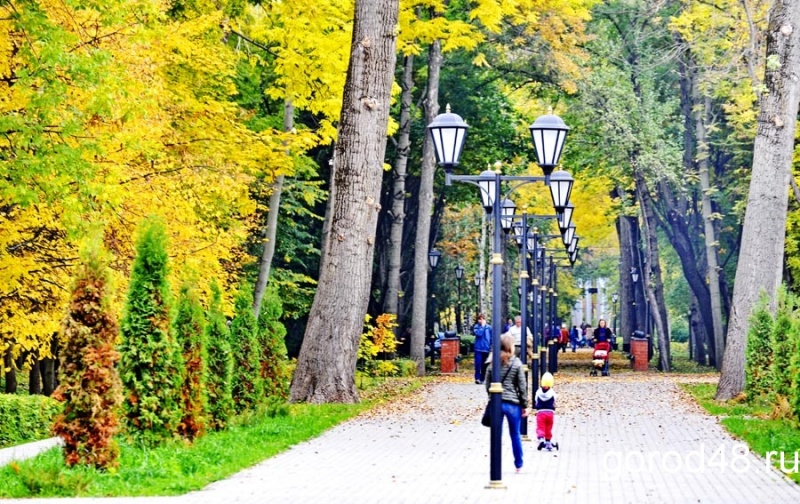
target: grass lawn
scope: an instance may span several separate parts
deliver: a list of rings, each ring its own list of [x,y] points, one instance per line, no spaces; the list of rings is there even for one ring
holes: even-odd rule
[[[682,388],[692,395],[704,409],[713,415],[720,416],[722,425],[734,436],[746,442],[753,451],[764,457],[768,452],[775,451],[785,453],[785,459],[786,469],[791,470],[794,464],[795,453],[800,452],[800,430],[796,422],[785,419],[770,419],[771,405],[765,402],[750,403],[733,401],[721,402],[714,400],[716,389],[716,384],[681,384]],[[787,474],[796,482],[800,483],[800,473]],[[776,467],[780,467],[780,458],[772,456],[771,460]]]
[[[0,469],[0,497],[113,496],[177,495],[200,489],[213,482],[222,479],[285,450],[293,445],[317,436],[325,431],[388,398],[395,398],[418,388],[423,382],[418,379],[386,380],[362,394],[363,403],[351,405],[334,404],[320,405],[299,404],[279,407],[273,416],[266,414],[256,415],[223,431],[209,433],[191,445],[177,440],[151,449],[122,442],[118,469],[110,473],[83,467],[66,468],[61,450],[55,448],[23,462],[14,462]]]

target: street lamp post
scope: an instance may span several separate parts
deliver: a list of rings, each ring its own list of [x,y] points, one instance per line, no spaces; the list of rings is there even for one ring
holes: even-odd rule
[[[615,294],[612,294],[612,300],[614,316],[613,323],[613,332],[616,337],[617,331],[617,308],[616,308],[619,297],[617,293],[613,293]]]
[[[637,289],[637,285],[639,277],[638,269],[636,267],[632,267],[630,271],[631,278],[633,285],[633,298],[632,302],[633,322],[633,332],[637,331],[637,308],[636,303]]]
[[[481,279],[480,274],[476,273],[474,277],[475,293],[476,291],[475,302],[475,321],[477,324],[477,320],[480,313],[480,289]]]
[[[456,266],[455,271],[457,282],[457,302],[456,313],[457,331],[460,336],[463,331],[462,319],[461,302],[461,281],[463,277],[464,271],[464,267],[460,264]]]
[[[454,181],[471,183],[479,186],[483,205],[487,213],[492,213],[494,224],[494,237],[491,263],[492,267],[492,380],[489,386],[491,423],[490,444],[490,480],[488,488],[503,488],[501,468],[501,442],[502,438],[501,421],[501,401],[503,389],[500,380],[501,289],[503,277],[502,241],[501,228],[510,229],[513,219],[513,207],[500,204],[503,199],[501,183],[518,182],[516,186],[512,187],[506,197],[523,185],[542,180],[550,186],[550,175],[559,162],[568,128],[558,116],[548,115],[539,118],[529,127],[539,163],[545,177],[523,176],[502,176],[499,172],[485,171],[478,176],[452,176],[453,169],[458,163],[468,127],[461,117],[450,112],[449,104],[444,115],[440,113],[428,127],[439,163],[445,169],[445,182],[448,187]]]
[[[432,249],[428,255],[429,265],[431,269],[431,289],[432,311],[432,319],[433,335],[430,346],[431,364],[432,366],[435,362],[435,357],[434,344],[438,336],[437,331],[437,325],[439,320],[438,316],[437,303],[435,288],[435,271],[439,263],[442,254],[437,249]]]

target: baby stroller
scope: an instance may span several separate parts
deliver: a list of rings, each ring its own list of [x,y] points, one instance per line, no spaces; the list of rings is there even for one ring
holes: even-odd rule
[[[595,343],[592,359],[592,364],[590,374],[590,376],[597,376],[599,370],[601,371],[603,376],[609,376],[609,359],[611,348],[610,342],[602,341]]]

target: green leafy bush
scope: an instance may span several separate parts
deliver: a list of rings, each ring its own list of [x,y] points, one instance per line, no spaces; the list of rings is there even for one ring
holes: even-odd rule
[[[55,422],[54,432],[64,440],[65,462],[67,466],[86,465],[101,468],[118,467],[119,448],[113,438],[118,430],[119,420],[119,407],[122,399],[120,378],[115,367],[120,357],[115,347],[119,332],[119,328],[114,311],[110,308],[106,274],[107,268],[99,248],[95,247],[90,249],[73,291],[68,313],[63,326],[63,347],[60,354],[64,369],[61,383],[53,397],[64,401],[64,409]]]
[[[231,323],[230,330],[231,344],[233,351],[234,368],[233,372],[232,389],[233,402],[236,413],[241,413],[247,410],[252,410],[263,398],[263,382],[260,376],[260,366],[257,322],[254,316],[252,307],[253,303],[252,290],[248,285],[242,285],[237,295],[235,302],[235,316]]]
[[[54,399],[38,395],[31,396],[10,394],[0,394],[0,448],[47,438],[52,435],[52,427],[55,419],[62,411],[64,405]]]
[[[754,399],[769,392],[771,384],[771,369],[772,355],[771,340],[774,322],[767,306],[766,298],[762,297],[750,316],[750,326],[747,337],[746,360],[746,378],[745,391],[749,399]]]
[[[403,377],[416,377],[418,373],[416,361],[409,359],[400,359],[392,361],[397,369],[396,376]]]
[[[230,342],[230,333],[221,306],[221,291],[215,280],[211,285],[212,296],[207,316],[206,339],[208,346],[207,387],[209,426],[217,431],[224,428],[233,413],[232,390],[233,360]]]
[[[122,326],[120,373],[124,390],[124,426],[127,432],[147,444],[151,445],[172,437],[176,430],[181,414],[179,398],[183,367],[180,354],[171,332],[169,300],[170,294],[167,278],[167,266],[166,233],[162,222],[149,218],[144,224],[137,243],[137,254],[133,266]]]

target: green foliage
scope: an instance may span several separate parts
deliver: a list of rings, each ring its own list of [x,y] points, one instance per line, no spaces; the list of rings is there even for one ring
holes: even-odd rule
[[[361,335],[358,353],[358,366],[361,371],[376,376],[394,376],[397,371],[394,365],[391,361],[376,359],[381,354],[389,354],[395,351],[397,342],[393,331],[397,326],[396,315],[385,313],[376,317],[374,326],[370,324],[370,316],[366,314],[365,327],[366,331]]]
[[[234,425],[223,431],[211,432],[191,444],[173,440],[152,448],[134,443],[121,442],[120,469],[114,473],[79,467],[67,468],[57,450],[51,450],[31,459],[0,468],[0,497],[127,496],[179,495],[202,488],[287,449],[296,444],[314,437],[369,407],[369,403],[351,404],[291,405],[285,415],[286,406],[268,411],[276,413],[250,417],[246,423]]]
[[[263,381],[264,393],[266,397],[276,397],[284,400],[288,398],[290,379],[287,360],[287,351],[285,342],[286,330],[280,320],[283,310],[277,288],[270,286],[266,291],[259,314],[257,331],[260,349],[260,376]]]
[[[273,398],[260,405],[256,410],[237,417],[229,423],[229,428],[218,432],[211,432],[191,444],[175,440],[151,448],[138,443],[120,442],[120,468],[117,472],[101,471],[84,467],[66,467],[57,449],[51,450],[31,459],[0,468],[0,498],[75,496],[79,495],[88,497],[178,495],[202,488],[285,450],[294,445],[317,436],[328,429],[382,402],[395,401],[422,385],[420,378],[384,381],[361,394],[364,401],[358,404],[287,404]],[[47,398],[37,397],[37,402]],[[0,406],[4,396],[0,394]]]
[[[221,292],[218,283],[214,280],[211,284],[212,295],[205,330],[208,349],[207,372],[208,421],[211,428],[218,430],[224,428],[233,411],[232,392],[233,368],[233,359],[230,342],[230,333],[221,306]]]
[[[154,444],[171,437],[176,430],[181,414],[179,393],[182,381],[182,365],[178,348],[170,333],[169,287],[167,280],[167,266],[166,235],[164,226],[159,220],[149,219],[144,224],[137,246],[137,255],[133,266],[122,326],[120,374],[124,388],[124,418],[126,431],[146,444]]]
[[[232,390],[234,408],[237,414],[254,408],[263,399],[263,382],[260,375],[260,356],[261,350],[259,346],[257,322],[252,312],[253,299],[251,286],[245,284],[240,287],[235,300],[235,315],[230,327],[230,334],[234,365],[233,371]]]
[[[748,397],[754,399],[768,393],[771,385],[770,368],[773,353],[770,345],[774,322],[768,309],[766,297],[762,297],[750,316],[750,325],[747,337],[746,358],[746,380],[745,391]]]
[[[63,362],[62,381],[53,397],[64,402],[63,414],[58,417],[54,426],[54,432],[64,440],[64,452],[66,466],[87,465],[99,468],[117,467],[118,448],[112,437],[117,432],[119,423],[119,407],[122,399],[120,378],[116,368],[120,356],[115,347],[119,333],[119,327],[114,312],[109,306],[108,282],[106,276],[107,267],[98,248],[92,248],[79,276],[73,292],[68,314],[64,323],[62,339],[64,343],[60,356]]]
[[[393,361],[396,369],[396,376],[401,377],[416,377],[418,374],[418,366],[415,360],[407,359],[398,359]]]
[[[800,432],[793,421],[782,419],[774,419],[766,418],[769,412],[769,405],[763,401],[754,401],[740,402],[734,401],[720,402],[715,400],[716,384],[682,384],[682,388],[691,394],[708,413],[718,416],[724,416],[720,423],[737,438],[745,441],[753,451],[763,457],[770,451],[784,452],[789,456],[795,452],[800,444]],[[800,483],[800,473],[788,474],[796,482]],[[780,458],[772,457],[772,463],[777,464]]]
[[[0,394],[0,448],[42,439],[49,437],[54,420],[63,410],[63,404],[49,397],[37,395],[32,396],[9,394]]]
[[[777,400],[788,398],[791,392],[792,384],[791,361],[797,350],[798,340],[800,336],[800,322],[795,317],[795,312],[797,301],[796,297],[785,289],[785,287],[781,287],[778,294],[778,302],[773,329],[771,335],[772,358],[771,369],[771,390],[773,398]]]
[[[204,315],[194,284],[184,284],[181,288],[178,300],[178,307],[174,327],[177,343],[181,350],[185,368],[181,393],[182,413],[182,418],[178,426],[178,433],[183,437],[192,440],[204,434],[205,427],[207,406],[206,383],[207,348]]]
[[[793,341],[791,346],[787,346],[787,350],[793,354],[789,360],[790,368],[790,381],[791,385],[788,397],[791,409],[796,419],[800,419],[800,335],[798,335],[798,323],[796,320],[792,331]]]

